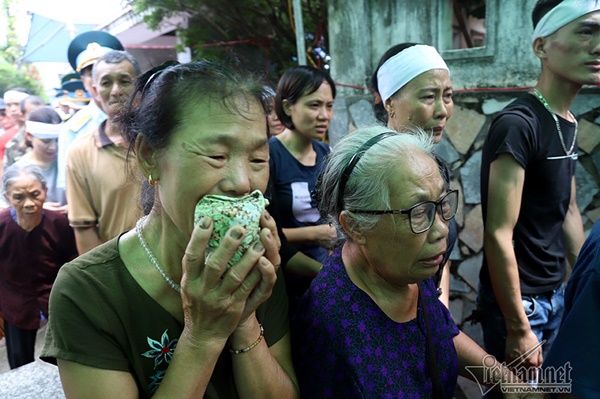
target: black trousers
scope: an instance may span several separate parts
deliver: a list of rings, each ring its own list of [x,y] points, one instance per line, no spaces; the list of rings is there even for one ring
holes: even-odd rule
[[[26,329],[21,329],[12,325],[5,320],[4,321],[4,329],[6,341],[7,356],[10,368],[13,369],[34,361],[35,342],[36,340],[37,329],[30,330]]]

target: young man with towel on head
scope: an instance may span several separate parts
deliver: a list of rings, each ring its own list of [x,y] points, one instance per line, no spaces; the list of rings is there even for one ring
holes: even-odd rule
[[[493,121],[483,149],[481,173],[481,192],[485,230],[484,259],[480,275],[479,307],[484,335],[485,349],[500,361],[510,362],[524,355],[519,366],[534,369],[540,366],[558,331],[564,308],[563,285],[566,273],[566,261],[574,265],[584,239],[582,221],[576,201],[575,169],[577,160],[577,121],[569,109],[583,85],[600,83],[600,0],[541,0],[536,3],[532,15],[534,28],[531,47],[543,66],[536,87],[506,107]]]

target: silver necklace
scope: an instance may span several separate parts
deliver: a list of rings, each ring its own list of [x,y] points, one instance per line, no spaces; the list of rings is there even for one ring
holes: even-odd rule
[[[540,92],[535,88],[531,90],[536,97],[544,106],[549,112],[552,116],[555,122],[559,138],[563,149],[566,155],[571,155],[575,145],[577,137],[578,129],[578,123],[576,119],[570,111],[569,112],[573,118],[575,125],[575,131],[572,144],[569,150],[566,149],[562,132],[557,115],[550,107],[546,100]]]
[[[161,275],[171,288],[179,293],[181,292],[181,286],[168,277],[164,271],[160,266],[157,259],[149,248],[147,244],[142,235],[142,225],[148,216],[144,216],[138,220],[136,224],[136,235],[137,235],[141,245],[145,251],[150,261],[154,265]]]

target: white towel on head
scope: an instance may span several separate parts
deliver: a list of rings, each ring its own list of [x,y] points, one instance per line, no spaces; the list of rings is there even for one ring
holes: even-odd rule
[[[5,102],[8,102],[8,99],[11,97],[15,99],[20,102],[21,101],[25,98],[29,96],[31,94],[26,93],[16,90],[9,90],[4,93],[3,98]]]
[[[49,139],[58,138],[59,134],[60,128],[62,124],[51,124],[39,122],[31,121],[26,121],[25,126],[25,131],[38,138],[43,139]]]
[[[532,42],[539,37],[546,37],[554,33],[564,26],[578,18],[591,12],[600,10],[600,1],[596,0],[564,0],[556,6],[540,19],[533,33]]]
[[[378,90],[383,103],[401,88],[413,79],[419,75],[430,70],[441,69],[449,71],[448,67],[440,55],[434,47],[426,45],[414,45],[403,50],[386,61],[379,69],[377,73],[378,85]]]

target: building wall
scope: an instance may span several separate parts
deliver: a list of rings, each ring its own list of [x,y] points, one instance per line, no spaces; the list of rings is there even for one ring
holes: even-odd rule
[[[487,40],[485,48],[451,50],[451,0],[413,0],[391,1],[369,0],[329,0],[329,45],[332,58],[331,65],[332,76],[340,83],[362,86],[368,86],[373,70],[382,54],[392,45],[404,42],[416,42],[432,45],[440,51],[451,69],[453,84],[456,89],[490,87],[508,87],[534,84],[539,71],[539,62],[531,52],[531,37],[533,30],[530,16],[535,0],[486,0],[487,8],[486,18]],[[357,94],[351,89],[341,90],[347,95]]]

